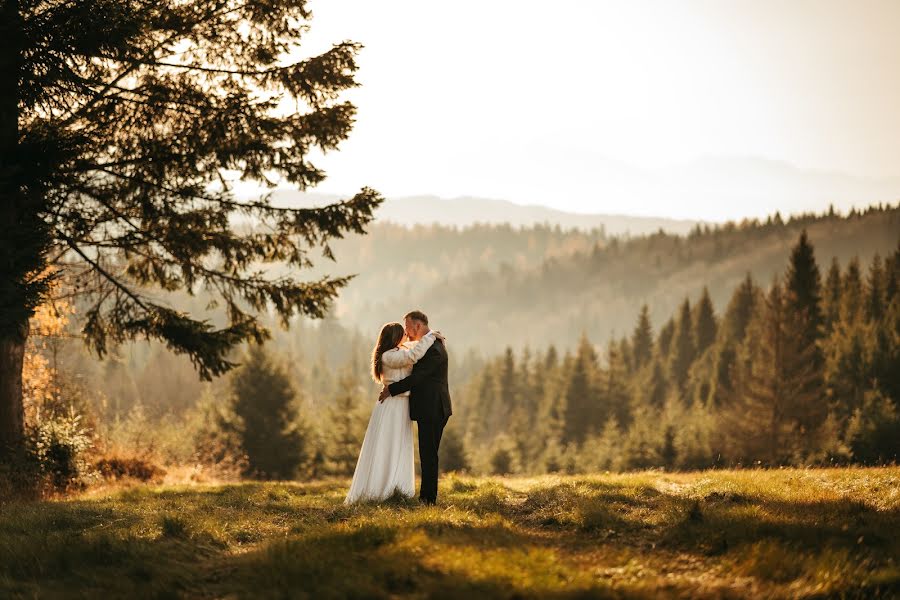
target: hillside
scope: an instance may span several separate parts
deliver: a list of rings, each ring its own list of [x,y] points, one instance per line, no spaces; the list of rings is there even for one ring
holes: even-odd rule
[[[597,342],[631,331],[641,305],[647,302],[655,329],[661,326],[685,297],[696,299],[706,285],[717,309],[721,310],[734,288],[748,272],[764,285],[784,269],[789,247],[806,228],[823,274],[834,256],[843,264],[856,255],[864,265],[877,253],[884,256],[892,252],[900,240],[900,206],[851,216],[821,216],[782,221],[731,223],[713,229],[697,230],[687,237],[661,233],[625,240],[598,237],[592,246],[588,237],[557,238],[544,244],[544,257],[537,251],[536,232],[526,229],[514,235],[503,229],[509,241],[501,245],[499,236],[462,232],[450,235],[445,229],[375,230],[365,238],[349,238],[335,245],[338,273],[360,273],[342,294],[336,312],[343,323],[374,333],[383,322],[399,318],[410,307],[421,307],[459,345],[494,352],[507,345],[543,347],[549,342],[571,348],[583,331]]]
[[[11,598],[127,597],[132,598],[347,598],[448,597],[483,598],[891,598],[900,593],[900,543],[895,533],[900,527],[900,469],[713,471],[688,474],[649,472],[625,475],[553,476],[529,479],[443,476],[438,507],[426,508],[399,498],[382,505],[342,506],[348,481],[137,487],[122,491],[94,493],[70,500],[6,505],[0,517],[0,596]]]
[[[601,231],[566,230],[545,226],[516,228],[506,225],[481,225],[463,228],[374,224],[365,236],[349,236],[332,244],[338,262],[319,259],[314,270],[298,272],[269,267],[270,272],[308,280],[324,275],[358,274],[338,297],[332,321],[295,326],[285,333],[270,319],[275,337],[271,345],[290,365],[291,374],[321,383],[313,395],[330,395],[334,370],[353,364],[361,385],[367,385],[364,360],[382,323],[400,318],[409,308],[423,308],[450,338],[454,359],[454,383],[460,385],[483,367],[467,351],[474,349],[485,358],[507,347],[545,349],[552,344],[562,351],[574,348],[583,330],[594,343],[603,345],[611,334],[621,335],[632,330],[642,303],[648,303],[654,332],[658,332],[686,295],[696,301],[705,285],[720,315],[730,294],[749,270],[762,285],[785,269],[788,250],[804,227],[808,229],[823,276],[833,255],[844,265],[857,254],[865,266],[876,252],[885,257],[896,249],[900,232],[900,207],[849,216],[822,216],[787,222],[732,224],[683,236],[660,233],[626,240],[606,237]],[[67,360],[75,369],[99,382],[115,406],[127,407],[140,398],[149,409],[193,405],[202,388],[188,359],[173,355],[160,344],[129,343],[113,354],[119,358],[100,363],[80,350]],[[224,324],[223,310],[205,311],[209,296],[202,292],[192,297],[182,293],[169,297],[173,306]],[[165,382],[156,381],[157,368],[170,374]]]

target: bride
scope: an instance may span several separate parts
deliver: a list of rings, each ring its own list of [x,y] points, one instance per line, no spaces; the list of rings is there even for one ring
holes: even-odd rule
[[[375,404],[364,438],[349,491],[344,501],[345,504],[369,500],[380,501],[389,497],[396,491],[411,498],[415,492],[413,436],[413,426],[409,416],[409,391]],[[411,372],[414,364],[421,359],[440,334],[432,330],[417,342],[409,342],[402,324],[394,322],[383,326],[373,353],[372,374],[378,383],[389,384],[407,377]]]

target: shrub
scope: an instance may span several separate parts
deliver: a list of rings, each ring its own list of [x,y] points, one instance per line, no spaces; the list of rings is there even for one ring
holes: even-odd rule
[[[862,407],[856,409],[848,425],[846,439],[852,451],[854,460],[864,464],[875,464],[896,461],[900,456],[900,414],[891,399],[886,397],[879,391],[870,391],[865,394]]]
[[[94,467],[104,478],[109,479],[134,478],[143,481],[158,480],[165,474],[165,470],[154,464],[142,458],[126,457],[117,457],[105,457],[95,462]]]
[[[85,458],[85,452],[93,446],[93,438],[89,429],[81,425],[82,417],[71,408],[67,413],[53,414],[26,428],[26,451],[30,459],[25,467],[26,470],[33,469],[32,473],[37,476],[40,486],[50,491],[61,492],[84,487],[86,480],[93,472]]]

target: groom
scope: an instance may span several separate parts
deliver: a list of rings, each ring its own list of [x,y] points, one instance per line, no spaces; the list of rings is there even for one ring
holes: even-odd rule
[[[384,387],[378,401],[410,390],[409,409],[410,419],[418,422],[418,435],[421,470],[420,499],[425,504],[436,504],[438,484],[438,449],[443,430],[452,412],[448,383],[448,355],[442,340],[438,338],[419,361],[414,365],[410,376]],[[405,330],[411,341],[418,341],[430,331],[427,316],[419,311],[413,311],[405,315]]]

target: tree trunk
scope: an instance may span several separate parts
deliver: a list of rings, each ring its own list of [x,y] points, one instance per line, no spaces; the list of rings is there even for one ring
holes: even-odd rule
[[[23,360],[28,328],[27,321],[17,334],[0,337],[0,459],[4,458],[13,454],[20,448],[24,432],[24,416],[22,396],[22,378]]]
[[[7,453],[20,449],[23,432],[22,373],[25,342],[28,330],[28,320],[23,310],[22,283],[19,262],[20,239],[25,232],[20,231],[23,199],[18,164],[18,89],[21,63],[22,29],[17,0],[1,0],[0,5],[0,89],[4,90],[0,96],[0,279],[0,343],[0,460],[7,457]]]

